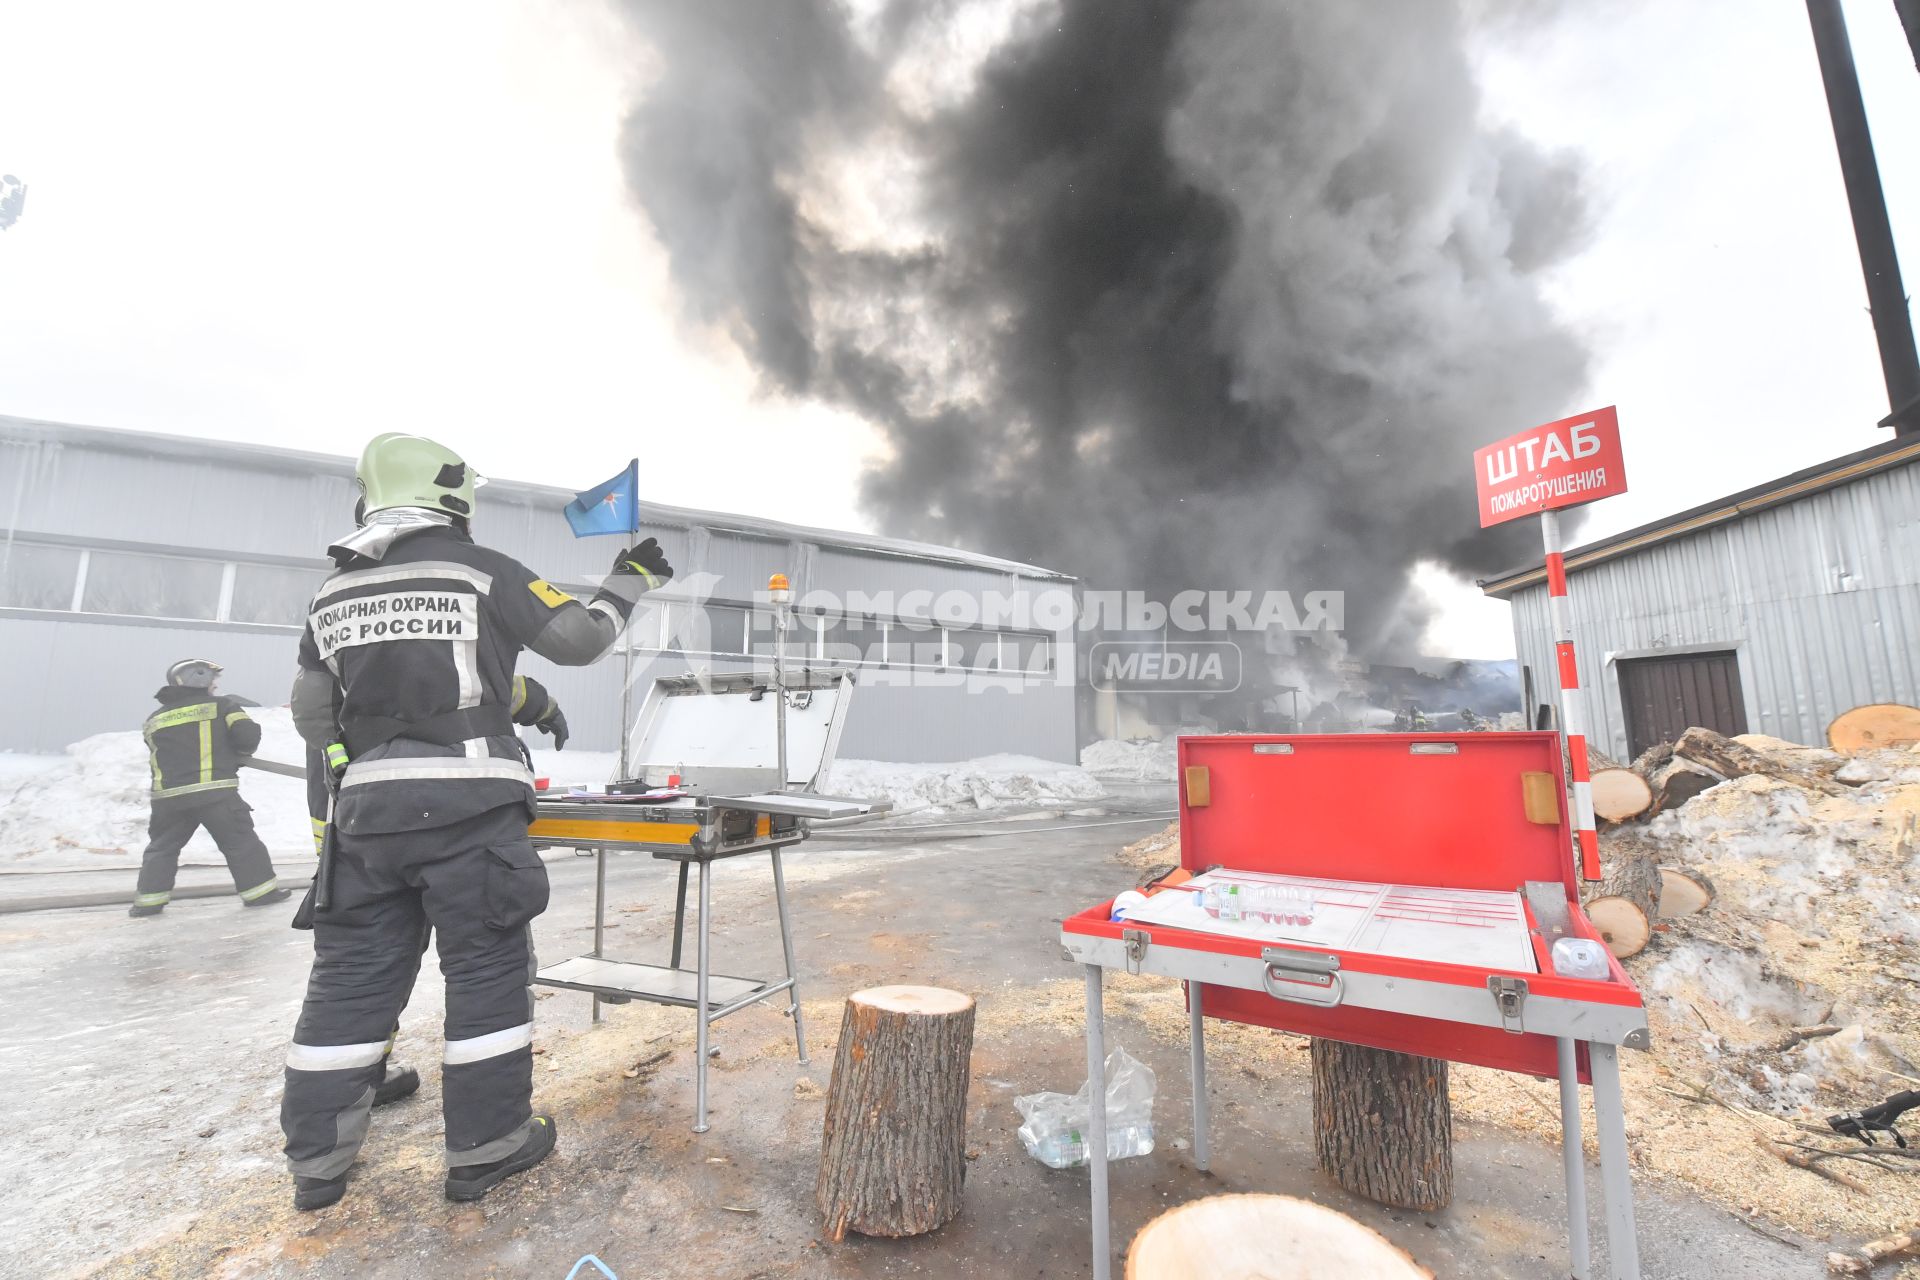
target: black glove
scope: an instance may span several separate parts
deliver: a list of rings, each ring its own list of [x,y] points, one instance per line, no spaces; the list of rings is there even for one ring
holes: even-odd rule
[[[671,579],[673,571],[656,539],[650,537],[635,546],[621,552],[617,558],[612,570],[614,576],[639,576],[644,579],[648,590],[657,589]]]
[[[569,728],[565,717],[558,705],[554,702],[549,713],[536,723],[535,727],[541,732],[551,735],[553,739],[553,750],[562,751],[569,737]]]

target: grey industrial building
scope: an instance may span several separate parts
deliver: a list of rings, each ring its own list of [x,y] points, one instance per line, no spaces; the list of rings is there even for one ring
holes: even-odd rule
[[[1573,550],[1566,555],[1578,670],[1592,742],[1616,758],[1626,758],[1695,724],[1731,733],[1760,732],[1798,743],[1824,745],[1828,722],[1843,711],[1868,702],[1920,703],[1920,440],[1907,435]],[[1559,692],[1544,568],[1537,565],[1480,584],[1488,595],[1511,602],[1516,647],[1529,708],[1556,706]]]
[[[138,727],[170,661],[203,655],[227,666],[223,689],[272,706],[286,701],[308,601],[329,567],[323,548],[347,528],[355,498],[351,459],[273,448],[0,417],[0,707],[0,750],[49,752],[90,734]],[[855,666],[857,687],[840,741],[840,756],[907,762],[958,760],[1004,751],[1069,762],[1076,757],[1072,579],[1043,569],[960,550],[643,503],[641,520],[677,568],[676,583],[634,621],[636,683],[697,667],[734,671],[769,662],[772,642],[765,591],[771,573],[788,574],[800,606],[786,650],[793,660]],[[480,492],[475,535],[568,589],[590,591],[616,550],[617,537],[574,538],[561,512],[572,491],[493,479]],[[527,654],[520,669],[547,682],[563,703],[580,747],[611,751],[618,743],[621,658],[565,671]],[[968,599],[989,601],[979,618],[963,606]]]

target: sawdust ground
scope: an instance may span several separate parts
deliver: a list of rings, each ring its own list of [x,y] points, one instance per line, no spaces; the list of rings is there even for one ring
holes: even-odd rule
[[[1730,1209],[1819,1238],[1876,1236],[1907,1226],[1920,1193],[1920,1173],[1889,1172],[1853,1159],[1825,1163],[1865,1188],[1857,1191],[1785,1162],[1760,1144],[1811,1141],[1837,1146],[1822,1117],[1919,1083],[1865,1061],[1876,1045],[1895,1066],[1920,1058],[1920,940],[1886,928],[1884,905],[1871,894],[1847,893],[1843,876],[1819,902],[1820,927],[1813,932],[1745,908],[1748,898],[1765,892],[1797,854],[1799,842],[1788,840],[1773,854],[1683,859],[1707,868],[1721,895],[1701,916],[1671,923],[1628,968],[1646,990],[1645,976],[1684,942],[1700,942],[1757,958],[1761,974],[1787,992],[1803,992],[1808,1003],[1838,1021],[1871,1010],[1871,1032],[1810,1103],[1767,1108],[1767,1089],[1796,1069],[1804,1045],[1772,1050],[1794,1024],[1779,1016],[1734,1017],[1696,985],[1670,980],[1647,1000],[1653,1051],[1621,1054],[1630,1154],[1638,1171],[1683,1185]],[[1911,811],[1920,810],[1920,786],[1891,790],[1863,822],[1861,796],[1819,797],[1809,801],[1808,826],[1848,833],[1845,849],[1863,876],[1879,872],[1897,885],[1913,850]],[[1558,1085],[1550,1081],[1456,1063],[1449,1074],[1455,1119],[1559,1140]],[[1236,1024],[1208,1023],[1210,1057],[1310,1088],[1308,1039]],[[1163,1042],[1185,1043],[1189,1023],[1178,982],[1113,973],[1106,979],[1109,1016],[1133,1018]],[[1048,984],[1020,1010],[995,1010],[986,1020],[1079,1035],[1084,1023],[1084,985],[1072,980]],[[1757,794],[1786,784],[1750,778],[1709,791],[1689,804],[1735,825]],[[1146,873],[1178,861],[1178,822],[1118,852],[1120,863]],[[1583,1099],[1587,1151],[1597,1158],[1590,1098]]]
[[[563,1176],[552,1161],[517,1178],[481,1205],[455,1205],[440,1191],[444,1161],[436,1074],[427,1076],[417,1097],[405,1104],[410,1124],[384,1110],[368,1145],[371,1157],[356,1165],[351,1192],[341,1206],[317,1217],[292,1209],[289,1185],[281,1178],[250,1177],[232,1182],[226,1195],[198,1213],[184,1215],[128,1246],[117,1263],[68,1271],[67,1276],[136,1274],[148,1280],[235,1280],[256,1275],[280,1261],[311,1262],[340,1250],[378,1249],[394,1220],[436,1224],[451,1237],[462,1238],[482,1230],[492,1215],[511,1214],[517,1200],[540,1200],[554,1192],[553,1179]],[[623,1011],[620,1020],[592,1033],[540,1028],[534,1050],[535,1097],[539,1107],[563,1115],[569,1128],[582,1134],[604,1121],[671,1059],[690,1060],[694,1032],[681,1010],[636,1004]],[[684,1126],[656,1128],[630,1156],[649,1149],[658,1160],[664,1147],[689,1145]],[[209,1254],[207,1240],[223,1242]]]
[[[1116,856],[1118,861],[1143,872],[1156,871],[1178,865],[1180,855],[1179,844],[1179,824],[1177,819],[1160,831],[1127,845]]]
[[[1875,1236],[1898,1228],[1910,1219],[1914,1179],[1860,1165],[1849,1169],[1870,1191],[1863,1195],[1781,1162],[1757,1146],[1757,1133],[1785,1142],[1800,1133],[1789,1123],[1770,1116],[1741,1114],[1697,1098],[1689,1080],[1648,1054],[1628,1052],[1621,1055],[1629,1150],[1637,1172],[1681,1184],[1732,1210],[1818,1238]],[[1456,1123],[1488,1125],[1558,1142],[1560,1131],[1557,1084],[1491,1069],[1455,1064],[1450,1069],[1450,1093]],[[1235,1023],[1208,1022],[1209,1069],[1240,1071],[1307,1092],[1312,1085],[1308,1038]],[[989,1033],[1017,1038],[1038,1031],[1076,1038],[1084,1034],[1085,987],[1079,980],[1048,982],[1020,1002],[1000,1002],[982,1009],[981,1023]],[[1189,1020],[1178,981],[1109,971],[1104,983],[1107,1017],[1135,1021],[1162,1043],[1186,1044]],[[1598,1159],[1590,1098],[1582,1103],[1588,1156]],[[1656,1037],[1673,1029],[1655,1026]]]

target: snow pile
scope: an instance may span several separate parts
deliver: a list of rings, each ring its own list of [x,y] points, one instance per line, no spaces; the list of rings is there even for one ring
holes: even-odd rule
[[[938,813],[956,809],[1000,810],[1076,806],[1102,798],[1106,793],[1101,783],[1085,770],[1072,765],[1019,755],[1001,754],[961,762],[929,764],[905,764],[853,759],[835,760],[825,790],[834,795],[891,801],[896,814],[923,812]]]
[[[146,746],[139,730],[94,735],[68,747],[64,757],[27,757],[0,771],[0,865],[47,870],[137,864],[147,839],[151,780]],[[253,807],[256,829],[277,859],[310,859],[313,847],[304,780],[244,768],[240,775],[240,794]],[[560,785],[604,782],[615,771],[613,753],[533,751],[535,771]],[[286,708],[255,708],[249,713],[263,728],[259,759],[296,766],[305,765],[305,749]],[[182,862],[219,864],[222,860],[212,840],[201,831],[186,845]]]
[[[1176,776],[1176,742],[1172,740],[1134,739],[1127,740],[1104,739],[1088,745],[1080,754],[1081,767],[1095,776],[1119,780],[1172,782]]]
[[[0,788],[5,788],[55,768],[64,762],[65,756],[0,752]]]
[[[49,769],[0,781],[0,862],[46,868],[136,864],[147,840],[151,779],[148,752],[139,730],[94,735],[69,746],[63,759]],[[254,807],[256,827],[271,851],[312,854],[312,840],[303,781],[246,770],[241,775],[241,795]],[[251,713],[263,728],[259,757],[296,765],[304,763],[304,749],[285,709],[256,709]],[[187,844],[182,861],[218,863],[222,859],[203,831]]]
[[[1911,1011],[1920,973],[1920,748],[1890,748],[1847,755],[1746,735],[1737,740],[1781,767],[1782,777],[1751,774],[1720,783],[1637,829],[1634,838],[1652,845],[1661,864],[1690,868],[1712,882],[1716,897],[1703,913],[1669,921],[1669,931],[1628,963],[1645,993],[1655,1024],[1655,1050],[1677,1073],[1745,1106],[1803,1119],[1876,1101],[1920,1073],[1920,1032]]]

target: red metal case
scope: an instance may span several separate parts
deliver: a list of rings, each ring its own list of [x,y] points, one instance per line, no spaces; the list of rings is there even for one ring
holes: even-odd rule
[[[1600,941],[1579,907],[1559,739],[1551,732],[1518,733],[1204,736],[1179,739],[1181,866],[1196,873],[1215,864],[1238,870],[1455,889],[1520,891],[1527,882],[1557,883],[1565,893],[1572,934]],[[1063,931],[1091,939],[1131,940],[1144,953],[1160,953],[1171,968],[1146,963],[1143,970],[1193,978],[1205,1015],[1331,1039],[1554,1078],[1557,1036],[1634,1043],[1588,1026],[1644,1025],[1639,994],[1615,960],[1606,981],[1555,976],[1536,922],[1528,912],[1538,971],[1521,972],[1345,951],[1300,953],[1335,958],[1348,995],[1333,1006],[1291,1002],[1259,989],[1204,980],[1211,964],[1263,964],[1263,951],[1281,950],[1250,940],[1170,927],[1109,922],[1109,904],[1064,920]],[[1507,978],[1519,981],[1520,1002],[1502,1016],[1497,990]],[[1524,795],[1527,774],[1548,775],[1534,780],[1535,810],[1530,818]],[[1538,796],[1551,794],[1551,813],[1541,814]],[[1587,1053],[1581,1045],[1578,1069],[1588,1079]]]

